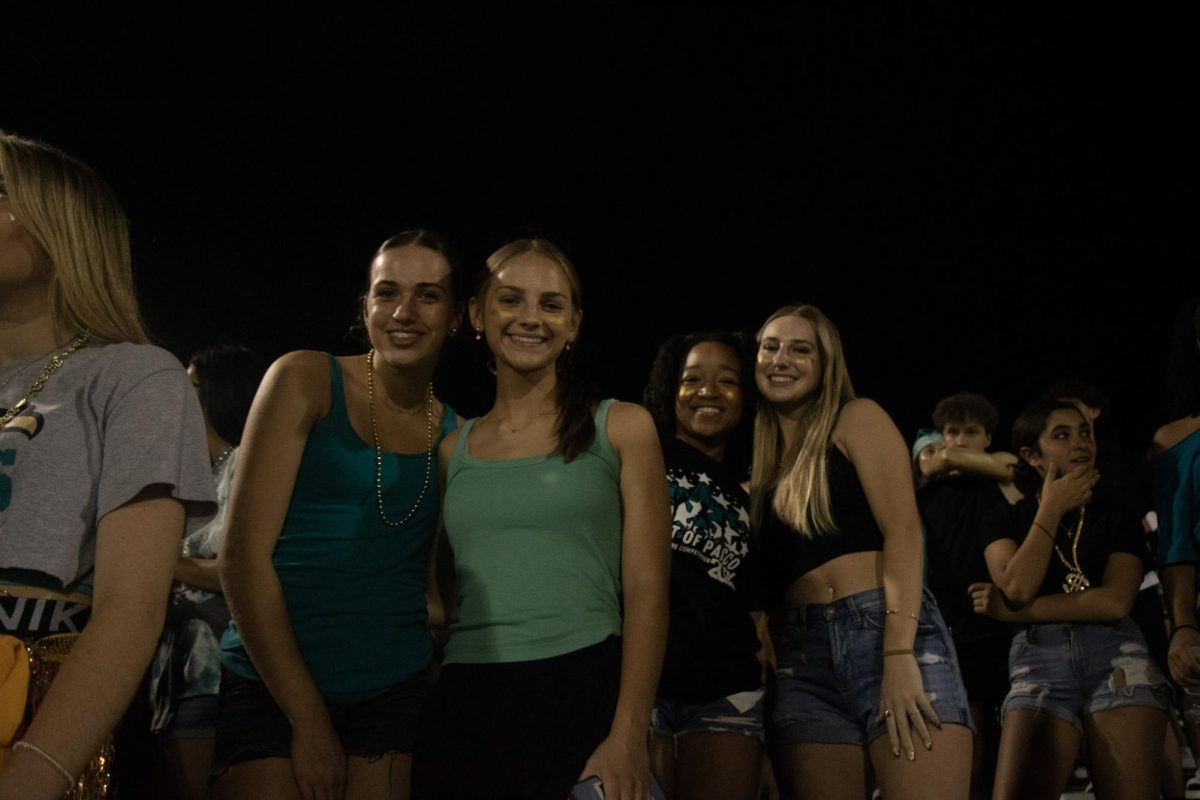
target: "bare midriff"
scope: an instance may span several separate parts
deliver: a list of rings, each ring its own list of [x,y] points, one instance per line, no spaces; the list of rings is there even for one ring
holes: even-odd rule
[[[883,583],[883,555],[881,551],[867,551],[847,554],[836,558],[801,576],[791,583],[785,593],[785,604],[792,605],[826,604],[851,595],[881,587]]]

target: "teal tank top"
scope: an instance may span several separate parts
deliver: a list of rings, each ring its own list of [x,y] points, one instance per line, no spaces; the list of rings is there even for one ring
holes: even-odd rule
[[[467,443],[474,420],[465,423],[457,438],[455,450],[448,465],[443,517],[459,580],[460,619],[452,626],[444,663],[498,663],[548,658],[579,650],[621,633],[620,566],[622,519],[619,460],[606,435],[606,419],[613,400],[602,400],[595,415],[596,436],[589,448],[568,464],[558,454],[491,462],[470,456]]]
[[[401,528],[384,526],[377,513],[375,483],[375,451],[353,429],[348,418],[341,370],[334,356],[328,356],[331,376],[331,411],[311,431],[300,463],[289,508],[272,559],[283,590],[289,618],[304,661],[326,702],[351,703],[368,699],[428,668],[433,653],[427,628],[426,567],[430,543],[437,523],[437,469],[434,463],[421,505]],[[402,518],[415,503],[425,479],[426,455],[383,452],[382,484],[385,509],[392,518]],[[236,623],[231,622],[222,638],[223,666],[252,681],[260,679],[244,648]],[[454,411],[445,405],[439,441],[458,423]]]

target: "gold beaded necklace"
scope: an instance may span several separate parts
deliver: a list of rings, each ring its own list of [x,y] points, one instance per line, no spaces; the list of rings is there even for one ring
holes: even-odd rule
[[[382,452],[379,442],[374,404],[373,369],[373,347],[366,356],[366,368],[369,416],[375,455],[375,485],[378,515],[382,523],[390,527],[400,527],[409,521],[417,511],[428,489],[431,474],[433,447],[433,398],[432,383],[427,384],[426,397],[427,441],[425,457],[425,472],[422,486],[418,496],[413,505],[401,520],[395,521],[389,518],[384,511],[382,495]]]
[[[1067,559],[1055,540],[1054,546],[1055,552],[1068,571],[1062,586],[1064,593],[1073,593],[1083,591],[1090,588],[1090,582],[1083,571],[1078,558],[1078,547],[1084,525],[1086,506],[1081,506],[1079,510],[1079,518],[1077,522],[1071,544],[1071,561]],[[1070,536],[1069,529],[1065,529]]]
[[[91,331],[85,328],[72,340],[62,352],[56,353],[52,356],[37,379],[33,382],[20,399],[0,416],[0,427],[4,426],[24,410],[32,399],[43,389],[45,384],[50,377],[61,368],[66,358],[88,342],[91,336]]]

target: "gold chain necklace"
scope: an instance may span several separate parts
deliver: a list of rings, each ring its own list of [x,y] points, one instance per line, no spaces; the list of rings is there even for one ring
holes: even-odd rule
[[[397,522],[389,518],[384,511],[382,495],[382,453],[378,436],[374,404],[373,369],[374,348],[366,355],[366,367],[369,416],[375,455],[375,485],[378,515],[382,523],[390,527],[400,527],[410,520],[418,509],[428,489],[431,473],[433,446],[433,394],[431,382],[427,385],[426,396],[427,442],[425,457],[425,472],[422,486],[416,501],[403,518]]]
[[[72,340],[62,352],[54,354],[47,363],[39,377],[33,382],[20,399],[0,416],[0,427],[4,426],[25,409],[33,398],[43,389],[46,382],[51,376],[61,368],[66,358],[88,342],[91,336],[91,331],[85,328]]]
[[[1083,591],[1090,588],[1090,582],[1083,571],[1078,558],[1078,547],[1084,525],[1086,506],[1081,506],[1079,510],[1079,517],[1072,540],[1071,549],[1071,561],[1068,561],[1055,540],[1054,549],[1060,560],[1068,571],[1066,578],[1062,586],[1064,592],[1069,594]]]
[[[53,349],[48,352],[34,355],[26,358],[20,361],[7,378],[0,382],[0,391],[20,374],[34,361],[49,354]]]

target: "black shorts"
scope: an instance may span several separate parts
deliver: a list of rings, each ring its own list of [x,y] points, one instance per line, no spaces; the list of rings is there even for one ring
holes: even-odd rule
[[[290,758],[292,731],[290,723],[264,684],[223,670],[211,775],[216,777],[238,763],[264,758]],[[357,703],[327,704],[332,724],[347,755],[369,758],[392,752],[411,753],[420,710],[428,691],[428,676],[423,673],[413,678],[396,684],[379,695]]]
[[[619,681],[621,649],[620,638],[612,637],[602,642],[558,657],[530,661],[486,664],[452,664],[444,666],[421,717],[417,744],[413,756],[413,797],[419,799],[474,797],[564,800],[593,751],[607,735],[614,715]]]

